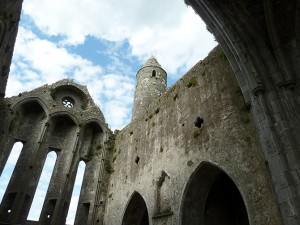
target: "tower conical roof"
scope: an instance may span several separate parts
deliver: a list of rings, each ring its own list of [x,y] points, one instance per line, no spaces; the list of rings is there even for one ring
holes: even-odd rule
[[[145,63],[142,67],[142,68],[151,66],[152,67],[161,67],[161,65],[157,62],[156,57],[155,59],[152,55]]]

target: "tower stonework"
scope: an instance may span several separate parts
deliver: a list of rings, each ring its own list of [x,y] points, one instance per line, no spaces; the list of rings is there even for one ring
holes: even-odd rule
[[[149,104],[162,95],[166,91],[167,87],[167,74],[161,66],[154,57],[150,57],[146,62],[141,68],[138,72],[136,76],[137,82],[134,99],[134,104],[132,116],[133,120],[139,116]]]

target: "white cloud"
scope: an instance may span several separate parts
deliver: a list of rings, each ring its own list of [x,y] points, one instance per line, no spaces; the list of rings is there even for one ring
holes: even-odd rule
[[[100,104],[100,108],[104,114],[106,119],[111,127],[112,130],[116,129],[120,129],[129,123],[131,118],[130,117],[132,108],[134,87],[134,80],[130,77],[122,75],[114,74],[108,74],[102,76],[97,80],[87,85],[91,95],[96,97],[94,100]]]
[[[138,56],[142,63],[153,54],[170,75],[180,72],[189,68],[206,55],[216,44],[213,40],[212,35],[207,32],[204,24],[191,8],[186,7],[183,0],[154,0],[150,1],[142,0],[135,0],[121,1],[115,0],[105,1],[83,0],[70,0],[66,1],[56,0],[32,0],[23,2],[24,13],[30,16],[38,27],[44,32],[49,35],[62,35],[64,39],[62,43],[75,45],[82,44],[88,35],[114,42],[128,40],[132,49],[131,55]]]
[[[14,53],[14,60],[12,76],[17,76],[19,80],[38,81],[41,83],[52,83],[66,77],[70,74],[74,74],[75,78],[93,79],[98,74],[103,70],[98,66],[94,65],[89,61],[77,55],[72,54],[62,47],[60,47],[56,44],[47,40],[42,39],[38,37],[29,30],[20,27]],[[8,90],[12,91],[12,84],[9,82]],[[20,70],[19,73],[15,74],[17,66]],[[81,76],[77,75],[81,73]]]
[[[191,8],[187,8],[181,0],[150,1],[140,0],[119,1],[115,0],[108,1],[76,0],[63,1],[32,0],[23,2],[23,9],[26,21],[30,17],[40,30],[47,35],[58,35],[64,39],[59,44],[39,37],[28,29],[28,20],[25,27],[20,27],[14,54],[14,59],[7,88],[7,96],[13,95],[33,89],[46,83],[52,83],[64,78],[70,77],[87,86],[96,103],[100,105],[107,121],[113,129],[121,129],[129,122],[132,108],[134,85],[133,70],[123,62],[124,57],[129,60],[133,57],[137,57],[141,64],[153,54],[169,75],[178,78],[184,72],[207,54],[207,53],[215,44],[200,18],[195,14]],[[80,56],[70,52],[64,44],[71,44],[75,45],[82,44],[87,36],[92,36],[101,40],[116,41],[107,43],[107,48],[102,53],[108,57],[110,62],[103,68]],[[130,45],[126,52],[122,52],[125,42]]]
[[[166,28],[163,24],[158,26],[159,27],[155,30],[148,27],[138,32],[133,36],[129,40],[132,47],[132,53],[146,60],[150,55],[154,55],[165,70],[170,74],[178,73],[178,69],[181,68],[186,71],[199,61],[200,58],[204,58],[207,54],[208,50],[210,50],[216,45],[211,36],[206,30],[206,26],[201,20],[196,18],[195,14],[190,7],[183,16],[181,20],[176,27],[170,28]]]
[[[52,83],[64,78],[74,78],[76,82],[87,86],[96,104],[100,105],[108,123],[110,124],[112,129],[120,129],[126,125],[129,121],[133,99],[134,79],[122,74],[105,74],[100,66],[95,64],[90,61],[70,52],[65,48],[45,39],[42,39],[23,27],[20,27],[15,49],[13,62],[7,88],[7,96],[12,96],[25,91],[29,91],[42,85],[48,83]],[[120,72],[131,70],[122,64],[115,53],[116,60],[112,62],[110,70]],[[118,105],[118,113],[114,112]]]

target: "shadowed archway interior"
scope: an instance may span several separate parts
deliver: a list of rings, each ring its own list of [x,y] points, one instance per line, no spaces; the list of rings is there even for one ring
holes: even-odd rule
[[[124,216],[122,223],[122,225],[149,225],[149,218],[147,209],[145,201],[139,193],[135,192],[132,196],[129,203],[128,203]]]
[[[204,165],[200,165],[196,172],[191,177],[186,189],[183,201],[182,216],[182,225],[201,225],[199,224],[208,225],[249,225],[248,217],[246,208],[241,195],[235,184],[228,175],[218,168],[210,164],[206,163]]]

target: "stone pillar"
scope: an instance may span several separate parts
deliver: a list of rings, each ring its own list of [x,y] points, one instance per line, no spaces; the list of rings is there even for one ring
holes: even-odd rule
[[[21,11],[22,5],[23,0],[1,0],[0,3],[0,60],[0,99],[3,99],[5,95],[5,91],[9,72],[10,70],[10,66],[14,47],[17,34]]]
[[[10,129],[7,128],[6,133],[10,140],[7,140],[11,143],[16,140],[22,140],[24,145],[14,170],[4,196],[0,208],[0,222],[11,224],[22,224],[26,221],[37,185],[46,156],[47,153],[40,151],[41,143],[47,128],[44,124],[45,113],[42,108],[38,103],[33,102],[29,103],[26,103],[19,108],[15,114],[16,114],[10,122]],[[7,149],[6,156],[8,157],[11,149]]]
[[[58,155],[46,196],[39,221],[41,225],[51,224],[60,225],[65,223],[76,175],[79,160],[79,156],[75,155],[78,137],[78,128],[72,119],[64,115],[55,117],[49,124],[51,129],[49,137],[49,148],[55,150],[58,154]]]
[[[300,59],[299,26],[299,18],[300,6],[299,1],[287,1],[279,0],[275,2],[270,0],[255,1],[225,0],[221,1],[197,0],[186,0],[202,18],[221,46],[232,67],[255,122],[257,133],[260,139],[261,149],[264,153],[266,168],[269,172],[274,191],[284,225],[300,225],[300,141],[299,137],[300,131],[300,88],[299,84],[300,76],[300,70],[299,63]]]

